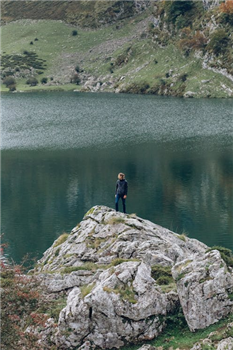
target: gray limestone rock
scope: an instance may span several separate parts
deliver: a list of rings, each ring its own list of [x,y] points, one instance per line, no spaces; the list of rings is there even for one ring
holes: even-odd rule
[[[204,253],[207,248],[207,246],[199,241],[182,236],[168,230],[147,220],[143,220],[135,215],[126,215],[104,206],[95,206],[86,214],[82,222],[72,230],[66,241],[58,245],[58,240],[54,242],[53,246],[46,251],[43,258],[39,262],[37,266],[37,272],[43,275],[43,280],[50,290],[56,292],[84,284],[90,283],[97,270],[102,271],[110,266],[117,259],[125,259],[123,260],[137,259],[146,263],[151,266],[158,265],[173,266],[177,261],[181,261],[190,256],[198,256]],[[68,274],[65,272],[69,270]]]
[[[203,257],[190,258],[176,264],[172,269],[172,273],[177,285],[177,290],[181,304],[186,320],[191,331],[204,328],[216,322],[228,314],[233,310],[233,302],[230,297],[233,290],[233,278],[232,269],[228,268],[222,259],[219,251],[213,250],[203,255]]]
[[[217,347],[217,350],[233,350],[233,338],[231,337],[224,339],[221,341],[219,343]]]
[[[59,346],[75,346],[80,345],[83,339],[90,341],[96,346],[102,348],[118,348],[128,343],[137,342],[152,339],[158,335],[163,329],[166,315],[173,312],[177,304],[178,300],[177,294],[173,292],[167,293],[162,293],[152,277],[150,267],[144,263],[131,261],[122,263],[115,267],[110,268],[101,274],[95,284],[88,286],[93,289],[86,295],[82,293],[80,288],[74,288],[68,296],[67,305],[60,314],[59,321],[59,332],[57,336]],[[63,334],[70,328],[70,334],[64,338]],[[172,299],[170,294],[174,294]]]
[[[214,1],[210,0],[202,0],[203,4],[206,9],[213,8],[219,6],[219,0],[212,0]]]
[[[96,347],[105,349],[118,348],[128,343],[135,343],[155,338],[165,328],[167,316],[175,313],[177,308],[181,305],[187,322],[191,331],[204,328],[216,322],[233,310],[233,273],[232,268],[228,267],[217,250],[207,252],[208,247],[197,240],[180,235],[133,214],[124,214],[104,206],[94,206],[84,217],[80,224],[72,230],[70,234],[58,238],[54,243],[44,254],[34,271],[40,278],[49,293],[69,292],[66,307],[60,312],[59,321],[55,338],[59,349],[91,349]],[[169,276],[163,275],[166,270]],[[162,275],[158,275],[158,271],[162,271]]]

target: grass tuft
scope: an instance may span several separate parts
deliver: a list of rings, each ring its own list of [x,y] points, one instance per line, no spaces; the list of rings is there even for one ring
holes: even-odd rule
[[[221,257],[225,262],[227,266],[232,267],[233,267],[233,254],[231,250],[227,248],[219,246],[214,246],[210,248],[205,252],[209,252],[213,250],[218,250],[220,253]]]
[[[54,248],[60,245],[66,241],[69,235],[68,233],[64,233],[55,241],[53,246]]]
[[[95,283],[86,285],[80,287],[82,297],[84,298],[86,295],[90,294],[94,287],[95,287]]]

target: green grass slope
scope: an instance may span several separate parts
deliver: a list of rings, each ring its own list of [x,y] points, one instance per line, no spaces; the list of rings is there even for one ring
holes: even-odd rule
[[[164,16],[165,10],[169,15],[173,12],[163,1],[158,8],[147,8],[137,14],[127,13],[128,18],[121,17],[117,22],[113,21],[107,25],[84,28],[79,25],[72,25],[61,20],[41,19],[20,19],[4,24],[1,29],[1,58],[2,78],[1,91],[55,90],[102,91],[136,93],[147,93],[161,95],[196,97],[233,97],[232,39],[230,35],[233,26],[220,18],[215,28],[209,33],[209,18],[219,18],[219,14],[216,9],[211,12],[198,14],[199,22],[191,26],[189,22],[190,18],[194,21],[194,7],[188,16],[186,11],[183,15],[184,22],[179,29],[173,17],[167,23],[168,15]],[[105,16],[108,9],[107,2],[100,2],[97,13]],[[217,53],[219,41],[224,42],[224,37],[227,44]],[[66,4],[62,2],[54,13],[59,13]],[[154,23],[159,14],[160,21],[159,25],[155,27]],[[213,37],[222,34],[218,31],[223,27],[224,32],[220,38]],[[201,28],[201,34],[197,37],[197,28]],[[96,8],[96,1],[91,6]],[[79,18],[83,18],[83,11]]]

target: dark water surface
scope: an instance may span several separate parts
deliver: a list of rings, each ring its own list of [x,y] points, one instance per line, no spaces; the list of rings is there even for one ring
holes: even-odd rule
[[[101,204],[114,207],[114,189],[118,171],[125,172],[129,185],[129,195],[127,199],[127,212],[136,214],[179,233],[186,233],[189,237],[199,239],[210,246],[220,245],[233,249],[233,100],[224,100],[159,98],[152,96],[55,92],[53,93],[27,93],[2,95],[2,138],[1,175],[2,189],[1,230],[4,234],[4,241],[9,242],[8,254],[18,263],[27,252],[39,258],[60,234],[70,231],[93,205]]]

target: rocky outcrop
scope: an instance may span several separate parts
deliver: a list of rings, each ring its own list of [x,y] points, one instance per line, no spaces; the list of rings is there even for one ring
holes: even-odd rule
[[[191,331],[198,329],[205,328],[227,315],[232,310],[233,302],[229,297],[233,291],[233,277],[232,270],[230,273],[218,250],[214,250],[205,254],[203,257],[194,259],[193,258],[184,260],[173,267],[172,272],[177,284],[177,290],[185,317]]]
[[[202,256],[208,247],[206,245],[196,240],[181,236],[149,221],[140,218],[135,215],[126,215],[109,208],[102,206],[96,206],[87,213],[81,223],[71,231],[65,242],[59,245],[59,240],[54,242],[53,246],[46,251],[43,257],[38,264],[37,271],[44,274],[44,279],[45,283],[51,292],[55,292],[93,282],[102,270],[108,268],[111,264],[118,263],[122,260],[137,259],[144,262],[150,266],[159,265],[168,266],[172,267],[176,263],[192,256]]]
[[[44,285],[50,293],[68,292],[67,305],[60,313],[57,330],[54,340],[60,349],[75,348],[81,346],[87,347],[87,343],[98,348],[118,348],[126,344],[135,343],[154,338],[163,331],[168,316],[175,314],[181,305],[187,322],[191,331],[203,328],[218,321],[233,310],[232,294],[233,290],[233,269],[225,264],[218,250],[207,252],[208,246],[198,241],[176,233],[134,215],[123,214],[104,206],[94,206],[85,216],[80,224],[72,230],[70,234],[59,238],[44,254],[43,258],[39,261],[35,271],[40,277]]]
[[[160,334],[165,325],[164,316],[174,311],[178,300],[177,294],[173,292],[166,293],[162,293],[159,287],[151,276],[151,272],[149,266],[140,262],[126,262],[103,272],[92,288],[91,292],[84,297],[80,288],[74,288],[69,295],[66,308],[62,310],[59,320],[59,333],[62,335],[67,329],[71,329],[69,337],[58,337],[60,346],[67,348],[74,346],[79,343],[84,339],[101,348],[118,348],[127,343],[137,342],[152,339]]]
[[[213,8],[219,6],[219,0],[202,0],[203,4],[205,9]]]

